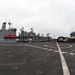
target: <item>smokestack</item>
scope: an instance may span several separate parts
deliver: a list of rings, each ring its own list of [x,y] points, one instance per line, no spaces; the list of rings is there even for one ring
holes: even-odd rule
[[[3,22],[2,29],[2,30],[6,30],[6,22]]]

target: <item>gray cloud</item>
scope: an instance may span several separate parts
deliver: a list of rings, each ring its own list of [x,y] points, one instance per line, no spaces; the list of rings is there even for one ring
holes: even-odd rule
[[[49,33],[52,35],[50,36],[61,36],[61,35],[65,36],[69,36],[69,35],[71,31],[71,26],[73,29],[74,30],[75,30],[74,28],[75,20],[74,22],[75,18],[75,1],[73,0],[0,0],[0,25],[1,25],[3,21],[7,21],[7,22],[11,21],[13,23],[13,27],[16,27],[18,30],[19,31],[21,27],[24,27],[25,30],[29,31],[31,27],[33,27],[35,32],[38,33],[44,34]]]

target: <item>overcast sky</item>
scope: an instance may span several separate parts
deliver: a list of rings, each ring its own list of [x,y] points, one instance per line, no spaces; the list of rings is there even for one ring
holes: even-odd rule
[[[30,28],[34,28],[34,30],[36,33],[40,33],[46,35],[46,33],[50,33],[50,34],[52,37],[57,36],[55,37],[62,36],[69,36],[70,32],[75,30],[75,0],[0,0],[0,27],[2,26],[2,22],[4,21],[9,22],[9,20],[12,24],[12,27],[14,27],[18,29],[17,32],[18,33],[20,29],[20,28],[25,27],[23,28],[27,31],[30,31]]]

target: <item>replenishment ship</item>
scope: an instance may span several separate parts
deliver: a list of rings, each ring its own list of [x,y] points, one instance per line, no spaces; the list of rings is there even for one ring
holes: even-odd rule
[[[3,22],[2,29],[0,31],[0,43],[17,43],[16,38],[16,30],[18,29],[14,28],[11,28],[11,23],[9,21],[8,26],[9,24],[9,28],[7,30],[6,28],[6,24],[8,23],[5,22]]]

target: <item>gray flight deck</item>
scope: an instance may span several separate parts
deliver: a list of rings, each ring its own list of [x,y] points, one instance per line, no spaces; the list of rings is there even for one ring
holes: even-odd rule
[[[58,48],[56,42],[39,42],[35,43],[25,43],[9,44],[0,44],[0,75],[64,75],[63,71],[62,64]],[[62,52],[68,67],[70,74],[71,75],[75,75],[75,43],[58,43]]]

